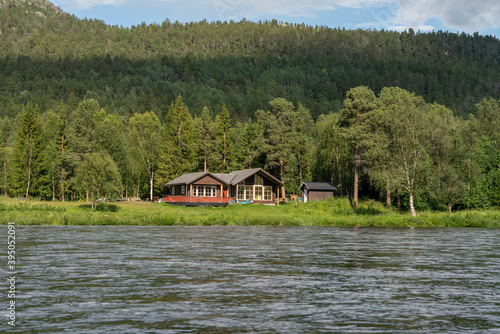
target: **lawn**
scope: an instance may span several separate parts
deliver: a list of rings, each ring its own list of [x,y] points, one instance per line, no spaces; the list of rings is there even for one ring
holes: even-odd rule
[[[301,203],[297,205],[290,203],[277,206],[251,205],[231,205],[227,207],[182,207],[163,204],[141,202],[137,203],[125,203],[99,204],[96,210],[92,210],[89,203],[81,202],[56,202],[24,201],[2,198],[0,202],[0,224],[11,222],[21,225],[207,225],[268,225],[291,226],[361,226],[398,227],[479,227],[500,228],[500,210],[476,211],[461,211],[450,214],[446,212],[419,212],[416,218],[407,213],[386,210],[382,204],[374,201],[363,201],[357,211],[353,209],[348,199],[336,199],[319,202]]]

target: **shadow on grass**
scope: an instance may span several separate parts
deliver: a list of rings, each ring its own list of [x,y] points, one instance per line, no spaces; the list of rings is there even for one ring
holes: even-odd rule
[[[384,213],[380,210],[375,208],[359,208],[355,210],[355,214],[360,215],[380,215]]]
[[[95,207],[95,211],[102,212],[118,212],[120,209],[120,207],[116,205],[112,204],[108,204],[100,203]],[[80,209],[87,210],[92,210],[92,206],[90,205],[80,205],[78,206]]]

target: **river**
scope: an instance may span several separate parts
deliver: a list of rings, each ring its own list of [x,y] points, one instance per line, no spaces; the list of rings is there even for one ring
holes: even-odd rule
[[[500,230],[478,229],[411,229],[304,227],[174,227],[16,226],[17,273],[16,278],[16,327],[7,326],[6,316],[0,327],[12,333],[194,333],[500,333]],[[6,258],[3,254],[2,274],[7,279]],[[6,226],[1,226],[2,236],[6,236]],[[4,299],[3,311],[9,303]]]

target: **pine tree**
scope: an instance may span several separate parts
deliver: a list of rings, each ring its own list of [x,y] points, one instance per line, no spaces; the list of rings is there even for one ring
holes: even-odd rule
[[[0,186],[1,194],[6,197],[8,196],[8,178],[7,167],[10,160],[11,148],[7,144],[7,138],[8,136],[6,128],[5,130],[3,125],[8,123],[6,122],[1,122],[0,133],[0,181],[1,179]]]
[[[208,108],[204,107],[201,114],[201,117],[196,117],[194,121],[195,127],[199,130],[198,143],[199,155],[202,166],[203,171],[214,171],[220,163],[220,157],[216,149],[214,137],[215,131],[215,125],[210,116]]]
[[[232,140],[230,135],[231,123],[229,113],[225,105],[223,103],[222,109],[220,113],[216,118],[216,139],[217,151],[221,158],[221,164],[217,171],[223,172],[227,172],[229,167],[232,156]]]
[[[281,188],[281,198],[285,198],[285,183],[288,184],[288,180],[286,174],[287,168],[290,162],[290,167],[293,168],[291,162],[295,160],[292,144],[293,137],[291,124],[293,119],[296,115],[293,104],[282,98],[277,98],[269,103],[270,111],[257,111],[257,117],[259,125],[263,130],[263,135],[259,140],[258,145],[261,152],[267,156],[267,163],[268,167],[279,167],[279,178],[284,184]]]
[[[249,119],[245,124],[243,129],[243,133],[241,137],[240,153],[239,155],[240,159],[240,164],[243,169],[249,169],[257,167],[259,154],[259,149],[257,140],[259,136],[259,129],[258,124]]]
[[[43,184],[43,175],[44,171],[43,156],[43,125],[38,110],[38,106],[34,106],[29,103],[23,110],[20,128],[19,128],[14,145],[14,150],[12,154],[12,179],[11,185],[16,196],[24,196],[29,199],[30,194],[36,195],[40,195]]]
[[[346,137],[352,144],[354,148],[354,160],[353,158],[354,172],[353,199],[353,206],[356,210],[358,206],[359,176],[359,171],[362,161],[361,156],[364,149],[362,142],[371,136],[367,128],[369,123],[365,121],[369,113],[375,110],[379,107],[379,102],[374,93],[374,92],[367,87],[361,86],[350,89],[347,93],[346,98],[343,103],[344,108],[341,111],[341,123],[343,127],[346,127]]]
[[[164,127],[162,150],[159,157],[158,170],[158,182],[161,185],[185,173],[196,171],[197,161],[197,146],[196,148],[197,134],[194,128],[193,120],[188,110],[184,104],[181,96],[179,95],[175,103],[172,103]]]

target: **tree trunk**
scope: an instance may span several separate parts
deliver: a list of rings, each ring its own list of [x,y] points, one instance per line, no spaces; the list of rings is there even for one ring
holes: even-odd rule
[[[391,208],[391,195],[390,186],[388,182],[387,187],[386,197],[387,209],[390,210]]]
[[[88,204],[89,200],[89,192],[90,191],[86,190],[86,201]]]
[[[414,201],[413,194],[411,191],[409,194],[409,198],[410,210],[413,217],[416,217],[416,212],[414,206]]]
[[[204,171],[207,171],[207,136],[205,136],[204,141]]]
[[[400,194],[400,190],[398,187],[397,194],[397,207],[399,211],[401,208],[401,199]]]
[[[358,196],[359,176],[359,146],[357,143],[356,146],[354,160],[354,181],[353,208],[356,209],[358,208]]]
[[[281,187],[281,197],[283,200],[286,196],[285,195],[284,176],[284,165],[283,161],[280,161],[280,172],[281,182],[284,184]]]
[[[52,192],[53,192],[52,196],[52,200],[55,201],[55,178],[53,175],[52,180]]]
[[[342,196],[343,190],[342,178],[341,165],[340,166],[339,162],[337,157],[337,169],[339,181],[339,190],[340,196]]]
[[[468,153],[468,190],[472,189],[471,188],[471,163],[470,150]]]
[[[32,158],[31,154],[32,152],[30,148],[30,153],[28,161],[28,169],[27,167],[28,176],[26,192],[26,200],[28,200],[29,196],[29,192],[31,179],[31,175],[32,167],[31,169]]]
[[[153,200],[153,184],[154,176],[154,172],[151,173],[150,184],[150,202],[154,201]]]
[[[65,193],[64,189],[65,173],[64,169],[61,169],[61,198],[62,202],[65,202]]]
[[[4,188],[4,196],[7,197],[7,163],[8,162],[4,161],[4,167],[3,165],[4,173],[4,184],[3,182]]]
[[[223,172],[227,171],[226,170],[226,134],[224,131],[223,138]]]

